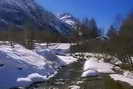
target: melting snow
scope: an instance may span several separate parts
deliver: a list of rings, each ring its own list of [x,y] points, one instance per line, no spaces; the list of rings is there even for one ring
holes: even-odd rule
[[[37,52],[35,49],[34,51],[30,50],[27,49],[22,46],[17,44],[16,46],[15,44],[15,48],[11,48],[10,46],[6,45],[1,45],[0,48],[0,64],[3,66],[0,66],[0,88],[3,89],[8,89],[12,87],[16,87],[19,86],[24,87],[29,85],[34,82],[43,81],[48,79],[54,76],[57,72],[58,68],[64,65],[71,63],[77,59],[72,58],[74,57],[68,56],[58,56],[51,50],[53,49],[37,49]]]
[[[83,68],[84,72],[82,73],[82,77],[93,76],[99,75],[97,74],[100,73],[114,73],[113,69],[112,71],[113,65],[109,63],[105,63],[105,62],[100,60],[100,62],[97,58],[93,57],[92,57],[88,59],[85,63]]]
[[[133,85],[133,73],[129,72],[130,71],[126,71],[122,74],[110,74],[110,77],[117,81],[120,81],[125,82],[131,85],[132,87]]]
[[[80,86],[74,85],[70,86],[69,85],[69,89],[80,89]]]

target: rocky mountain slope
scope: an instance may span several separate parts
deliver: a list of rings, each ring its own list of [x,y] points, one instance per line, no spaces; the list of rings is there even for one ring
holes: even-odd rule
[[[50,12],[46,10],[40,6],[33,0],[0,0],[0,30],[5,30],[5,28],[7,28],[10,24],[14,24],[19,27],[23,28],[23,25],[28,22],[28,21],[33,23],[36,26],[41,29],[45,29],[46,31],[46,29],[52,32],[56,32],[61,34],[64,35],[70,35],[72,30],[71,31],[72,27],[71,25],[75,23],[74,22],[68,23],[66,23],[71,21],[62,21],[62,18],[58,19],[55,15]]]

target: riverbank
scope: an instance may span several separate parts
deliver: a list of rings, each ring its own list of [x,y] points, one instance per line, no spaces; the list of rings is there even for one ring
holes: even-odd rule
[[[69,66],[64,67],[59,71],[57,75],[56,75],[52,78],[49,80],[48,81],[34,84],[26,89],[35,89],[33,88],[38,89],[132,89],[133,87],[130,86],[122,82],[116,82],[112,79],[110,78],[108,74],[102,74],[102,73],[97,76],[93,77],[92,76],[90,77],[81,77],[83,70],[82,71],[84,62],[83,61],[81,62],[77,62],[67,65]]]
[[[61,67],[69,64],[72,63],[78,59],[72,57],[72,56],[68,54],[69,55],[62,55],[65,50],[66,49],[58,49],[59,47],[55,49],[46,48],[44,47],[45,48],[31,50],[27,49],[21,45],[17,44],[14,44],[14,47],[11,47],[8,42],[6,44],[0,45],[0,82],[0,89],[7,89],[15,87],[25,87],[31,85],[32,83],[37,82],[45,81],[56,75]],[[70,45],[59,44],[65,47],[66,46],[70,47],[68,46]],[[62,50],[62,54],[58,54],[61,53]],[[52,51],[55,50],[57,51]]]

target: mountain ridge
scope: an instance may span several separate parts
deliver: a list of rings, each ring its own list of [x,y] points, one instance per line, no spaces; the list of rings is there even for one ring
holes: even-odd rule
[[[14,24],[19,27],[23,26],[28,20],[31,20],[32,24],[33,23],[38,27],[46,30],[46,29],[52,32],[56,32],[60,33],[60,34],[65,36],[73,34],[72,33],[72,29],[73,29],[70,24],[68,24],[62,21],[58,18],[52,13],[46,10],[39,5],[39,4],[34,1],[36,0],[0,0],[0,29],[4,29],[10,25],[8,24]]]

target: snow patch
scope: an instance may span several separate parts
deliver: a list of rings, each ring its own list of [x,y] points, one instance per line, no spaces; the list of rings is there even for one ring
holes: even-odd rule
[[[71,85],[70,87],[69,85],[69,89],[80,89],[80,86],[75,85]]]
[[[0,66],[0,88],[3,89],[8,89],[12,87],[24,87],[29,85],[34,82],[44,81],[54,76],[57,72],[58,68],[67,64],[71,63],[77,59],[72,58],[74,57],[68,56],[63,56],[58,57],[52,50],[53,49],[42,49],[35,51],[37,50],[29,50],[24,47],[20,45],[16,44],[14,48],[8,45],[1,45],[0,48],[0,64],[3,66]]]
[[[130,71],[126,71],[122,74],[110,74],[110,77],[115,80],[118,81],[126,82],[127,83],[131,85],[132,87],[133,85],[133,73],[129,72]]]
[[[88,70],[84,72],[83,72],[81,76],[82,77],[93,76],[97,76],[98,74],[99,73],[95,70]]]
[[[77,61],[77,59],[71,56],[62,56],[58,55],[58,56],[61,60],[67,64],[69,64]]]
[[[111,69],[113,69],[113,65],[109,63],[105,63],[105,62],[100,60],[100,61],[96,58],[94,57],[92,57],[88,59],[85,63],[83,67],[83,71],[84,71],[82,75],[82,77],[93,76],[99,75],[97,74],[99,73],[113,73],[115,72]]]

